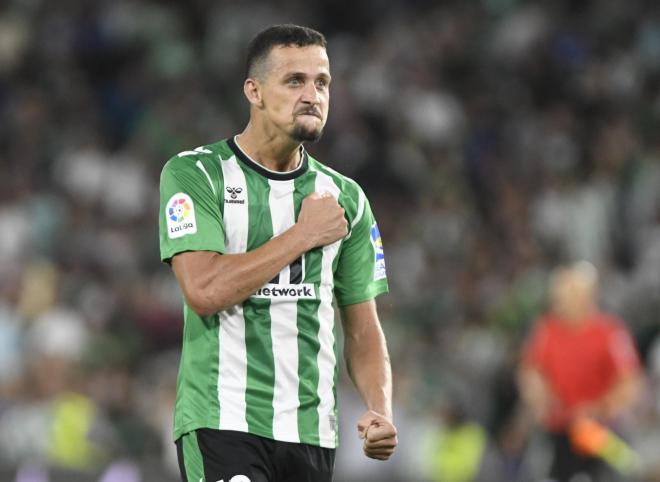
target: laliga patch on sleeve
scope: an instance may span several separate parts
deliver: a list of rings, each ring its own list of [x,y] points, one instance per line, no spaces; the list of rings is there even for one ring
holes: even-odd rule
[[[175,193],[169,200],[166,205],[165,214],[167,223],[168,235],[169,239],[174,239],[182,237],[188,234],[195,234],[197,230],[194,207],[191,197],[184,193]]]
[[[374,281],[377,281],[386,278],[385,258],[381,236],[376,222],[374,223],[371,228],[370,232],[371,242],[374,248],[375,255],[374,274]]]

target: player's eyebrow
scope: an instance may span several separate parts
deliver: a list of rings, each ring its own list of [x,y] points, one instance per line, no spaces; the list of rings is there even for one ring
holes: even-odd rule
[[[291,78],[306,78],[311,76],[305,72],[297,71],[291,71],[284,74],[284,78],[288,79]],[[326,72],[322,72],[314,76],[314,78],[322,78],[330,82],[332,78],[330,74]]]

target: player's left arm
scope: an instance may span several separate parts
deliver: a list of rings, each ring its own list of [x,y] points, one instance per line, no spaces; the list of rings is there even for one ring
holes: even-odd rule
[[[604,395],[587,408],[593,415],[606,420],[616,418],[634,405],[640,396],[643,384],[641,365],[633,339],[623,326],[618,326],[609,334],[607,350],[609,357],[611,368],[614,374],[613,382]]]
[[[517,382],[520,398],[526,409],[526,414],[530,415],[533,421],[537,423],[542,423],[554,409],[558,408],[560,403],[558,398],[553,392],[549,382],[544,374],[547,363],[547,348],[550,343],[546,323],[541,319],[536,321],[534,328],[524,345],[521,356],[521,361],[517,371]]]
[[[606,420],[614,419],[629,409],[638,400],[642,387],[642,378],[640,372],[631,372],[622,375],[616,380],[604,396],[599,400],[594,408],[597,415]]]
[[[398,443],[397,432],[392,419],[392,381],[390,361],[385,338],[378,318],[375,300],[371,300],[348,305],[341,308],[341,315],[345,337],[344,353],[349,374],[367,407],[367,411],[358,422],[358,433],[364,440],[364,452],[368,457],[386,461],[393,453]]]

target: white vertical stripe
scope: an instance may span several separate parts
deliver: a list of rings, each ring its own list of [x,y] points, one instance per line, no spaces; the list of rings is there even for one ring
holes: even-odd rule
[[[352,230],[358,223],[362,218],[364,213],[365,203],[366,203],[365,196],[362,190],[360,188],[358,191],[358,209],[355,217],[351,223],[351,230],[345,238],[347,241],[351,236],[353,231]]]
[[[290,267],[288,264],[287,266],[283,268],[279,274],[279,283],[282,284],[290,284]]]
[[[271,299],[270,310],[272,347],[273,353],[275,382],[273,400],[274,417],[273,422],[273,435],[275,439],[290,442],[299,442],[297,411],[299,406],[298,389],[298,352],[297,305],[295,301],[291,301]],[[295,188],[293,180],[287,181],[279,181],[269,180],[270,189],[269,203],[272,222],[273,236],[277,236],[291,227],[295,222],[295,216],[293,194]],[[280,272],[280,284],[286,284],[290,283],[290,271],[288,266]]]
[[[207,179],[214,194],[215,195],[217,196],[217,194],[214,186],[210,177],[203,164],[200,160],[197,160],[196,165],[205,175]]]
[[[355,226],[361,219],[364,213],[365,203],[365,197],[363,192],[360,188],[358,191],[358,210],[356,216],[352,222],[351,224],[351,228],[355,227]]]
[[[245,323],[242,305],[237,305],[230,309],[220,312],[218,394],[220,409],[220,429],[241,431],[246,432],[248,428],[246,414],[247,360],[245,338]],[[244,174],[235,157],[221,161],[225,187],[242,188],[244,204],[224,204],[225,244],[227,253],[243,253],[247,251],[248,228],[248,193]]]
[[[334,420],[335,400],[333,389],[334,385],[334,374],[336,363],[334,348],[334,310],[332,305],[333,295],[333,277],[332,266],[340,245],[340,240],[330,245],[324,247],[322,251],[322,262],[320,292],[320,303],[318,311],[318,316],[320,324],[318,337],[320,345],[317,361],[319,371],[318,394],[320,401],[318,408],[320,446],[335,448],[335,423],[330,419]],[[327,191],[338,198],[339,190],[331,177],[317,170],[315,191],[322,193]]]

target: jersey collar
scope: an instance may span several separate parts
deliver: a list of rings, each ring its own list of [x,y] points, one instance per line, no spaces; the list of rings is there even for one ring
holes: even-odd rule
[[[266,178],[274,180],[290,180],[299,177],[307,171],[309,162],[307,152],[301,144],[300,148],[302,160],[297,168],[293,170],[285,172],[279,172],[268,169],[251,158],[240,148],[233,137],[228,139],[227,142],[230,148],[239,159],[249,167]]]

